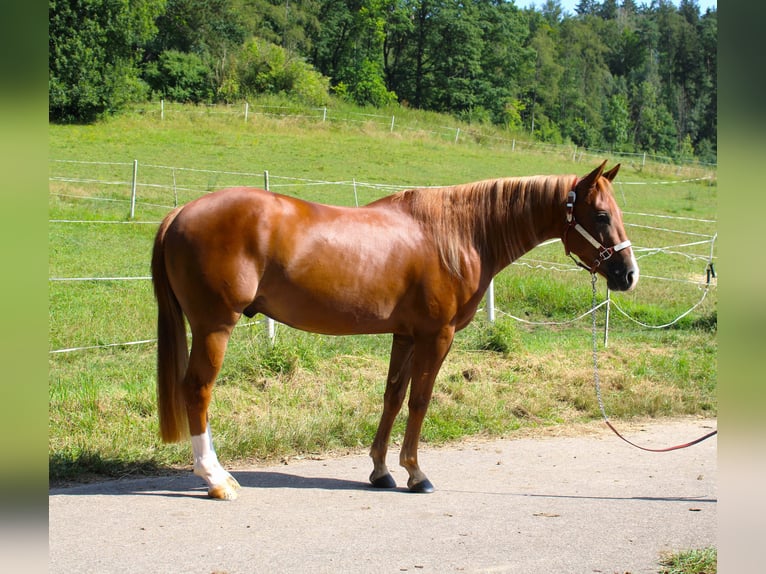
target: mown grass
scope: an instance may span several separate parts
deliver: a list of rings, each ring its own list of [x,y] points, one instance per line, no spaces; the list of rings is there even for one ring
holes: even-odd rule
[[[116,223],[51,223],[49,273],[52,278],[147,277],[155,223],[173,206],[204,192],[229,185],[263,185],[262,169],[270,170],[272,189],[325,203],[355,204],[352,180],[393,185],[448,184],[500,176],[542,173],[585,173],[596,165],[573,163],[571,155],[511,151],[509,147],[433,137],[426,128],[439,118],[407,112],[423,130],[395,133],[374,124],[331,124],[256,116],[247,126],[240,118],[192,113],[168,114],[163,122],[151,113],[133,113],[94,126],[50,126],[50,158],[102,162],[87,165],[51,162],[50,220],[112,221]],[[503,311],[492,325],[481,312],[469,328],[460,333],[438,379],[422,440],[437,444],[471,435],[509,436],[517,429],[589,421],[599,416],[592,380],[590,319],[567,322],[590,309],[591,289],[587,272],[573,272],[558,243],[539,248],[496,277],[496,307]],[[390,336],[324,337],[278,326],[276,344],[270,345],[262,322],[243,322],[233,335],[211,408],[217,451],[226,464],[370,446],[379,418],[390,343]],[[155,346],[152,342],[49,355],[49,475],[52,482],[187,468],[191,460],[188,444],[164,445],[158,441],[155,399]],[[600,352],[601,379],[607,410],[615,418],[716,415],[716,295],[713,287],[701,305],[670,328],[651,330],[612,310],[608,347]],[[155,337],[155,311],[149,280],[50,282],[50,350],[150,340]],[[641,252],[642,282],[633,294],[612,294],[612,300],[632,318],[650,325],[667,324],[700,300],[702,288],[680,281],[705,274],[699,246],[673,248],[674,253]],[[617,198],[625,211],[715,220],[716,186],[703,181],[660,185],[673,175],[627,164],[618,177]],[[657,247],[693,241],[654,228],[669,225],[628,215],[629,232],[635,245]],[[139,198],[135,222],[128,222],[130,177],[133,159],[139,159]],[[686,220],[672,224],[686,233],[711,234],[716,225]],[[387,192],[358,185],[358,203],[365,203]],[[402,440],[405,412],[394,427],[393,442]],[[85,179],[124,183],[72,182],[63,179]],[[558,323],[529,325],[509,316],[529,321]],[[348,184],[317,185],[318,180]]]

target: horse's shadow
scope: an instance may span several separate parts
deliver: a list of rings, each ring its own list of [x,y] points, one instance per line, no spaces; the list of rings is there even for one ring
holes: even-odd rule
[[[179,472],[171,475],[140,478],[120,479],[66,488],[50,489],[50,495],[72,495],[153,496],[165,498],[187,498],[203,500],[208,499],[206,487],[200,478],[189,472]],[[312,477],[265,470],[261,471],[246,470],[230,472],[243,488],[264,489],[305,489],[335,491],[373,491],[377,493],[394,493],[409,492],[408,488],[400,486],[390,489],[377,489],[368,482],[327,477]],[[705,496],[643,496],[627,495],[623,496],[562,494],[518,492],[493,492],[453,489],[447,489],[453,493],[484,495],[490,494],[526,498],[633,501],[716,503],[718,499]]]
[[[54,495],[143,495],[147,496],[207,498],[207,489],[201,479],[190,472],[156,477],[120,479],[64,488],[51,488],[49,494]],[[311,477],[271,471],[231,471],[232,475],[243,488],[268,489],[282,488],[287,489],[310,489],[334,491],[383,491],[375,488],[368,482],[326,477]],[[392,489],[384,490],[389,492],[408,491],[403,486]]]

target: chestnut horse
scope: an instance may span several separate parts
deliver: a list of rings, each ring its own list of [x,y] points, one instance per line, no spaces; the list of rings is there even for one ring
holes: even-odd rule
[[[638,267],[623,227],[621,212],[615,202],[611,185],[620,165],[604,172],[606,162],[584,177],[558,175],[495,179],[451,187],[410,189],[357,208],[326,206],[253,188],[232,188],[210,193],[172,211],[160,225],[153,249],[152,274],[158,309],[158,395],[161,439],[170,443],[191,435],[195,473],[206,481],[210,498],[235,499],[239,483],[221,466],[214,451],[207,413],[215,380],[222,365],[229,338],[242,313],[250,318],[258,312],[297,329],[332,335],[393,333],[393,339],[382,414],[370,453],[374,467],[369,481],[378,488],[396,487],[385,463],[390,433],[409,386],[409,413],[399,461],[409,474],[408,489],[417,492],[432,492],[433,486],[419,467],[417,453],[420,433],[436,377],[457,331],[469,325],[493,276],[546,239],[561,238],[567,253],[574,252],[591,272],[604,276],[611,290],[632,290],[638,279]],[[184,316],[190,326],[192,341],[189,355]]]

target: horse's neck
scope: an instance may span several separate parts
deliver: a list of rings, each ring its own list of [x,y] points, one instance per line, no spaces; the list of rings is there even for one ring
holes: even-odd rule
[[[512,225],[514,239],[511,250],[498,254],[497,261],[492,262],[495,274],[503,269],[542,243],[551,239],[562,237],[566,215],[563,207],[565,190],[557,189],[555,193],[546,195],[536,206],[533,210],[515,214],[511,222],[500,222],[500,225]]]

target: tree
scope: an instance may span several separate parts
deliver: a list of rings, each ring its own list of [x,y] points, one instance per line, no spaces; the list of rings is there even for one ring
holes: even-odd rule
[[[576,14],[580,16],[594,15],[598,12],[599,8],[599,4],[597,0],[578,0],[575,10]]]
[[[563,135],[570,137],[575,144],[590,147],[600,144],[603,125],[602,107],[612,87],[612,77],[606,62],[609,51],[604,41],[604,21],[596,17],[586,16],[567,20],[562,23],[559,49],[564,68],[560,91],[561,98],[559,123]]]
[[[245,28],[231,0],[167,0],[167,10],[157,18],[157,34],[147,46],[147,59],[150,61],[158,59],[162,53],[168,50],[196,54],[206,63],[211,70],[212,89],[216,92],[225,81],[230,52],[240,46],[245,38]]]
[[[490,111],[493,122],[512,128],[522,128],[522,115],[526,108],[526,104],[523,100],[527,89],[534,80],[535,72],[535,51],[528,46],[530,31],[529,19],[525,14],[510,3],[494,0],[479,0],[479,25],[482,31],[481,66],[481,80],[476,83],[478,101],[482,107]]]
[[[604,141],[617,151],[626,151],[626,145],[628,142],[630,126],[628,102],[627,97],[622,93],[617,93],[609,98],[605,112]]]
[[[433,43],[429,46],[429,58],[432,62],[433,74],[428,95],[428,107],[440,111],[450,111],[461,116],[480,105],[477,95],[477,85],[484,77],[481,65],[481,57],[483,40],[478,18],[478,11],[475,4],[446,0],[433,15],[433,34],[429,37]]]
[[[281,46],[285,49],[305,57],[311,53],[313,41],[317,36],[321,26],[319,16],[320,5],[323,0],[232,0],[232,9],[238,16],[249,36],[257,36],[270,42]]]
[[[560,84],[564,69],[558,58],[555,31],[551,26],[546,24],[537,28],[535,34],[530,43],[530,49],[535,53],[534,79],[530,84],[526,97],[528,114],[527,124],[531,133],[536,135],[545,141],[557,140],[561,136],[556,128],[555,132],[550,117],[558,116],[560,97],[559,92]],[[541,116],[545,116],[545,122],[541,123]],[[542,127],[546,128],[544,133],[540,131]]]
[[[598,11],[598,13],[603,19],[610,20],[617,19],[619,11],[618,9],[617,0],[605,0]]]
[[[549,25],[554,26],[559,24],[563,17],[563,9],[560,0],[545,0],[541,8],[542,14]]]
[[[634,130],[633,138],[637,149],[670,155],[674,154],[677,147],[677,133],[673,119],[665,104],[661,102],[656,84],[649,81],[645,81],[636,87],[632,99],[637,104],[633,113],[632,123]]]
[[[211,101],[214,95],[210,78],[211,71],[200,56],[194,53],[187,53],[174,50],[166,50],[160,56],[157,61],[149,63],[144,70],[144,77],[154,92],[173,101],[197,103]]]
[[[121,0],[49,0],[49,120],[64,122],[91,122],[105,114],[116,111],[129,102],[145,98],[147,87],[139,78],[139,63],[142,53],[141,47],[156,31],[154,20],[164,10],[165,0],[135,0],[128,2]]]
[[[396,100],[396,94],[386,86],[386,72],[384,68],[384,49],[386,38],[386,13],[391,4],[390,0],[325,0],[320,7],[319,19],[322,24],[313,45],[311,61],[321,73],[331,78],[337,92],[360,104],[384,105]]]
[[[182,52],[195,53],[201,56],[218,55],[225,46],[238,45],[244,40],[245,32],[243,24],[235,11],[231,0],[167,0],[166,10],[157,19],[157,33],[147,47],[148,55],[150,59],[166,50],[176,50]]]

